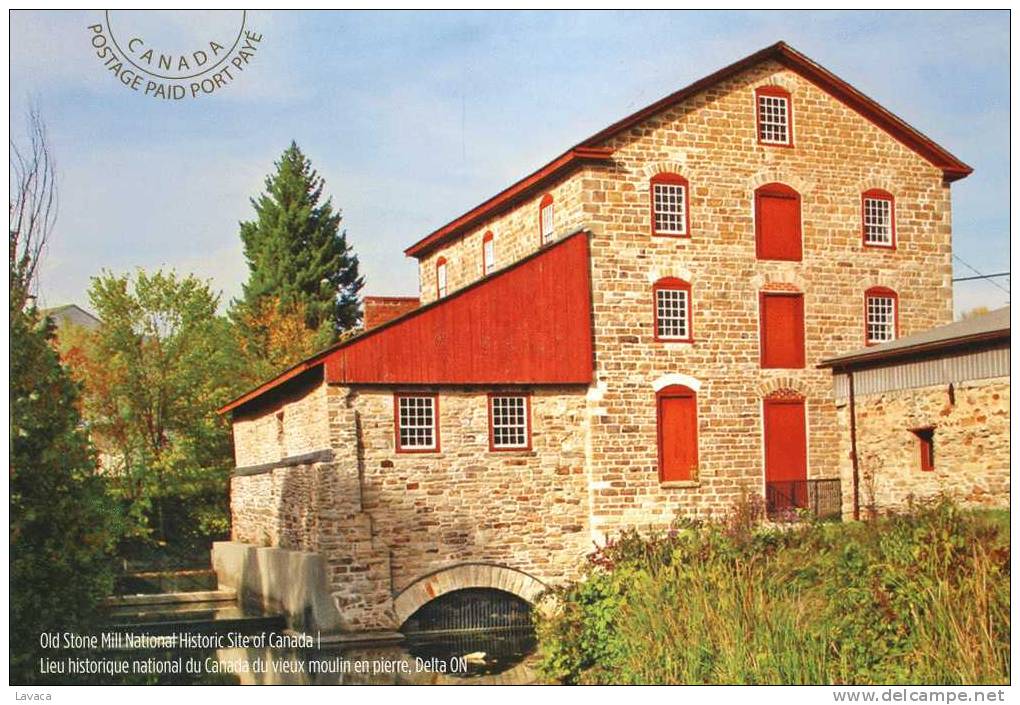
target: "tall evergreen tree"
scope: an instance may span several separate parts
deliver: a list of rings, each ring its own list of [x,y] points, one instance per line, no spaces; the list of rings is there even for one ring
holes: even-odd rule
[[[343,331],[360,323],[359,293],[364,284],[359,272],[359,261],[346,241],[346,232],[340,229],[341,212],[334,209],[331,198],[322,199],[325,182],[293,141],[275,164],[276,171],[265,180],[265,192],[252,202],[257,218],[240,224],[240,232],[250,273],[243,289],[243,299],[235,304],[231,317],[238,323],[260,309],[264,298],[271,297],[288,306],[299,306],[304,312],[306,326],[311,330],[323,332],[331,342]]]

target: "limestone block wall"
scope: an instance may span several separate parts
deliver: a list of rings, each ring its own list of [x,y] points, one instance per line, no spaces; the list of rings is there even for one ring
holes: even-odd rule
[[[614,165],[588,168],[582,183],[591,228],[596,374],[604,393],[599,403],[601,415],[591,431],[596,524],[606,531],[643,523],[665,524],[677,511],[700,515],[723,512],[746,491],[763,492],[762,398],[779,387],[791,388],[807,398],[808,477],[836,477],[839,471],[839,435],[829,373],[814,368],[821,360],[864,345],[864,291],[873,286],[888,286],[899,293],[901,336],[949,322],[952,309],[949,189],[938,169],[809,82],[777,64],[767,62],[650,119],[605,145],[614,148]],[[658,480],[654,381],[674,372],[699,380],[700,472],[696,484],[665,487]],[[806,364],[802,370],[760,368],[759,291],[773,289],[797,290],[804,294]],[[800,192],[804,259],[794,262],[758,260],[755,247],[754,190],[768,182],[782,182]],[[654,341],[652,284],[661,277],[676,277],[691,283],[693,343],[663,343]],[[689,181],[690,238],[651,235],[649,179],[659,172],[676,172]],[[768,84],[778,84],[790,91],[793,108],[793,147],[760,146],[756,140],[754,88]],[[861,236],[861,193],[872,188],[884,188],[896,197],[896,250],[865,248]]]
[[[399,627],[392,599],[424,576],[467,564],[505,566],[545,585],[575,576],[591,546],[586,450],[587,406],[584,388],[531,389],[532,450],[492,452],[489,448],[488,389],[439,389],[440,450],[435,453],[399,453],[395,452],[393,389],[328,387],[307,392],[325,399],[330,437],[328,459],[259,469],[255,474],[234,476],[231,482],[232,539],[238,542],[321,553],[325,560],[328,585],[346,630],[369,631]]]
[[[352,404],[358,413],[364,461],[363,488],[364,509],[372,518],[375,531],[389,545],[394,590],[399,592],[425,574],[465,562],[490,562],[522,571],[548,584],[575,575],[591,545],[589,526],[589,499],[585,459],[586,400],[584,388],[531,389],[532,451],[489,451],[487,389],[439,389],[440,449],[439,453],[395,453],[393,391],[365,388],[354,391]]]
[[[855,400],[858,450],[861,482],[860,499],[863,512],[903,509],[911,499],[925,499],[944,493],[969,506],[1009,507],[1009,377],[955,383],[951,394],[947,384],[859,397]],[[838,414],[843,448],[841,470],[845,489],[851,488],[852,468],[849,459],[849,405],[843,403]],[[918,438],[909,429],[934,427],[934,471],[921,471]]]
[[[321,367],[301,375],[282,387],[266,395],[248,408],[244,408],[235,413],[232,426],[236,467],[245,467],[269,463],[330,447],[330,433],[326,411],[326,386],[323,382]]]
[[[539,250],[541,246],[539,223],[539,204],[543,195],[547,192],[554,198],[555,239],[577,232],[584,223],[584,199],[579,172],[574,172],[548,188],[523,201],[512,209],[487,220],[451,244],[429,254],[419,262],[420,303],[425,304],[437,299],[436,263],[441,256],[447,260],[447,283],[449,294],[483,277],[483,237],[491,230],[493,237],[496,269],[500,269]]]

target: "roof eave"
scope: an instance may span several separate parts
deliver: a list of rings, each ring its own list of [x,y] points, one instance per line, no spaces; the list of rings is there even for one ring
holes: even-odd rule
[[[935,353],[956,351],[962,348],[1010,341],[1010,329],[1007,328],[944,340],[930,341],[914,345],[886,350],[880,349],[870,352],[824,360],[815,367],[819,369],[831,369],[835,372],[848,371],[852,369],[867,367],[879,363],[895,361],[906,358]]]

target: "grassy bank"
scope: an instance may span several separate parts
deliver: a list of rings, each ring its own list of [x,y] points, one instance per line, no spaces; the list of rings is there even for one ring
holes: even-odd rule
[[[737,508],[726,523],[678,522],[670,532],[654,536],[627,534],[590,556],[584,579],[554,592],[557,608],[538,623],[541,672],[549,679],[570,683],[776,683],[780,684],[1005,683],[1009,682],[1009,513],[964,511],[944,500],[902,514],[862,523],[826,523],[781,530],[761,526],[754,507]]]

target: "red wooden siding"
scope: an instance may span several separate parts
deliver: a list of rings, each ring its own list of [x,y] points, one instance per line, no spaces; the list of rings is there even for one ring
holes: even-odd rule
[[[593,373],[588,237],[580,232],[553,245],[514,266],[449,295],[444,300],[422,308],[398,320],[355,339],[333,351],[326,359],[326,380],[336,383],[400,384],[589,384]]]
[[[804,399],[766,399],[763,403],[763,415],[765,458],[765,480],[767,485],[773,483],[776,508],[796,506],[805,506],[807,469],[807,447]]]
[[[760,299],[760,323],[761,367],[766,368],[803,368],[805,363],[804,338],[804,317],[803,296],[798,294],[762,292]]]
[[[802,245],[800,199],[799,193],[784,184],[772,183],[761,187],[755,192],[756,250],[758,259],[798,261],[802,259]]]
[[[675,481],[687,481],[695,479],[698,465],[698,428],[696,402],[696,392],[684,386],[676,385],[661,390],[657,396],[657,407],[660,467],[660,480],[664,482]]]

